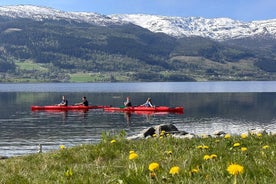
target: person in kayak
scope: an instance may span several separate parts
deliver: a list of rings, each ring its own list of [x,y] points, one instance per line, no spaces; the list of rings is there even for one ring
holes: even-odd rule
[[[60,106],[68,106],[68,101],[65,96],[62,96],[62,101],[57,105]]]
[[[151,98],[148,98],[146,102],[140,106],[151,107],[155,107],[152,105],[152,101]]]
[[[130,99],[130,97],[127,97],[125,103],[124,101],[124,106],[127,107],[131,107],[132,105]]]
[[[84,95],[82,98],[82,102],[74,104],[76,105],[80,105],[87,106],[89,105],[89,103],[86,97]]]

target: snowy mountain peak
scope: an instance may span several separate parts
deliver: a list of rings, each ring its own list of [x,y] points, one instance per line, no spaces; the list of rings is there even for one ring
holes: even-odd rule
[[[84,12],[67,12],[45,7],[41,7],[29,5],[20,5],[16,6],[4,6],[0,7],[0,16],[5,16],[15,18],[30,18],[39,21],[46,19],[59,20],[63,20],[81,22],[89,23],[104,26],[112,24],[127,24],[131,23],[149,30],[153,32],[163,33],[180,38],[186,36],[198,36],[205,37],[217,40],[223,40],[240,38],[266,35],[276,38],[276,19],[260,21],[244,22],[234,20],[227,18],[220,18],[208,19],[200,17],[174,17],[153,15],[137,14],[105,15],[101,15],[96,13]]]
[[[113,15],[112,18],[118,21],[124,21],[133,23],[142,27],[150,30],[153,32],[160,32],[168,34],[175,37],[192,36],[198,36],[211,38],[217,40],[222,40],[240,38],[253,36],[257,35],[268,34],[275,37],[276,35],[276,19],[262,21],[244,22],[233,20],[229,18],[220,18],[208,19],[200,17],[189,17],[185,18],[181,17],[172,17],[151,15],[135,14],[127,14],[125,15]]]
[[[122,23],[117,21],[111,20],[109,16],[101,15],[96,13],[84,12],[67,12],[54,9],[45,7],[34,6],[30,5],[20,5],[16,6],[0,6],[0,16],[5,16],[15,18],[28,18],[33,19],[37,21],[41,21],[45,19],[60,20],[65,20],[72,21],[89,23],[93,24],[102,25],[116,24],[120,24]]]

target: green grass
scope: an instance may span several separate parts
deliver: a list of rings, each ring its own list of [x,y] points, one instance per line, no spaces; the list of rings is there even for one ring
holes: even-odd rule
[[[42,66],[44,65],[36,63],[35,63],[31,61],[25,61],[23,62],[15,62],[16,66],[21,70],[26,70],[33,71],[31,70],[44,71],[48,71],[48,69]]]
[[[275,183],[276,175],[276,135],[252,135],[245,138],[238,136],[233,136],[229,138],[207,138],[177,139],[170,136],[128,141],[121,136],[111,136],[104,134],[101,142],[97,144],[83,145],[71,148],[58,149],[57,151],[46,153],[39,153],[26,156],[12,158],[0,161],[0,183],[106,183],[133,183],[137,184],[142,183],[202,183],[207,184],[234,183],[236,177],[237,183],[244,183],[248,184],[259,183],[266,184]],[[228,173],[227,168],[232,163],[239,164],[244,168],[244,172],[235,176]],[[155,162],[159,164],[159,168],[153,171],[149,171],[149,164]],[[180,167],[179,173],[173,175],[169,173],[170,169],[174,166]],[[139,157],[133,160],[129,160],[129,156],[132,149]],[[213,158],[205,161],[204,157],[213,154],[217,156]],[[242,152],[241,147],[248,148]],[[235,143],[241,144],[234,147]],[[205,148],[199,148],[203,146],[204,144]]]

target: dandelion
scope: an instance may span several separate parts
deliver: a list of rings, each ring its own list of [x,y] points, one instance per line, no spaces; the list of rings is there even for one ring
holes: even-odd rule
[[[129,158],[129,160],[133,160],[138,158],[138,153],[137,155],[134,151],[134,153],[130,153]]]
[[[62,150],[64,150],[66,148],[65,145],[61,145],[58,147]]]
[[[245,147],[241,147],[241,151],[243,152],[247,151],[247,148]]]
[[[160,134],[160,136],[161,136],[165,135],[165,131],[163,129]]]
[[[244,139],[248,137],[249,136],[245,133],[243,133],[240,135],[242,136],[240,137]]]
[[[266,145],[261,148],[265,149],[268,149],[269,147],[270,146]]]
[[[199,171],[199,169],[197,168],[195,168],[191,170],[191,173],[198,173]]]
[[[116,141],[116,139],[115,141],[114,139],[109,142],[112,143],[112,144],[117,142]]]
[[[240,145],[240,143],[234,143],[233,147],[239,147]]]
[[[153,172],[154,172],[154,171],[159,169],[159,164],[155,162],[154,162],[150,164],[149,165],[148,169]]]
[[[152,137],[157,137],[157,135],[155,134],[153,134]]]
[[[174,175],[179,174],[180,168],[178,166],[174,166],[170,169],[169,174],[170,174]]]
[[[208,155],[204,155],[203,159],[206,160],[208,160],[212,158]]]
[[[209,147],[205,145],[200,145],[196,147],[199,149],[208,149]]]
[[[67,177],[71,177],[73,174],[72,168],[71,168],[65,172],[65,176]]]
[[[238,183],[237,182],[237,176],[238,174],[242,174],[244,171],[244,167],[238,164],[232,164],[228,166],[227,170],[229,174],[234,175],[234,184]]]
[[[228,139],[232,136],[229,134],[225,134],[224,138],[227,139]]]
[[[262,137],[262,133],[258,133],[257,136],[258,137]]]
[[[244,171],[244,167],[238,164],[232,164],[228,166],[227,170],[229,174],[234,175],[242,174]]]
[[[212,159],[217,158],[217,155],[215,154],[211,154],[210,157]]]

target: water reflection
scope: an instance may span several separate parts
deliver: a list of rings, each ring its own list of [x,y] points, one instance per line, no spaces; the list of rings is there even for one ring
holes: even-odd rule
[[[37,144],[43,144],[43,151],[58,149],[59,145],[63,144],[68,147],[73,145],[99,142],[103,131],[116,132],[123,129],[130,135],[138,132],[145,128],[164,123],[173,123],[181,130],[196,133],[211,133],[218,129],[233,133],[240,133],[252,128],[264,128],[270,130],[276,129],[275,125],[276,123],[276,93],[97,93],[79,92],[81,93],[70,92],[66,93],[62,92],[39,93],[19,92],[1,92],[0,97],[0,155],[17,155],[37,152]],[[185,114],[162,114],[116,113],[105,112],[101,109],[95,109],[87,111],[30,111],[30,105],[49,105],[59,103],[61,95],[66,95],[69,101],[69,105],[79,101],[80,97],[85,96],[88,98],[91,105],[103,105],[122,106],[126,96],[130,96],[132,100],[133,105],[143,104],[146,98],[151,97],[154,101],[155,105],[176,106],[185,106]]]

